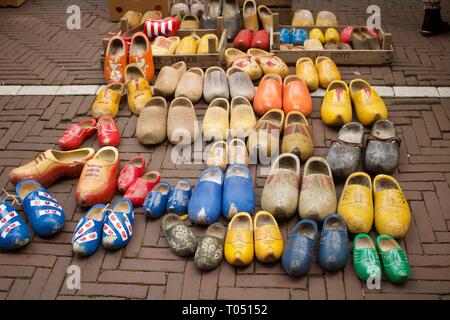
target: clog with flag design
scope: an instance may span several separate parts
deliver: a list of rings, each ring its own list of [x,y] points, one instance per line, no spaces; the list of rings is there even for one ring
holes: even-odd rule
[[[9,204],[6,200],[0,198],[0,251],[8,251],[15,250],[24,246],[31,241],[31,235],[29,230],[23,219],[15,210],[13,206]]]
[[[133,233],[134,217],[134,207],[130,200],[122,198],[115,203],[109,211],[109,213],[103,226],[102,241],[103,247],[106,249],[117,249],[125,247],[129,242]]]
[[[106,206],[102,204],[97,204],[89,209],[87,213],[79,222],[74,232],[71,243],[72,243],[72,248],[74,253],[83,256],[87,256],[93,254],[99,248],[101,241],[102,229],[105,221],[106,215]]]

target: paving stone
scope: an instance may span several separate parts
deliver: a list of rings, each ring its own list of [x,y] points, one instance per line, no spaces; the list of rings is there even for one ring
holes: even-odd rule
[[[398,86],[393,88],[396,97],[440,97],[439,93],[436,88],[426,87],[404,87]]]

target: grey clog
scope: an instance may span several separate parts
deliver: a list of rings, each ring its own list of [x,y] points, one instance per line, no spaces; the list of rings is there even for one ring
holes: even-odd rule
[[[229,88],[227,78],[225,72],[221,67],[214,66],[207,69],[204,76],[203,93],[204,98],[207,103],[211,103],[213,99],[219,98],[229,99]]]
[[[222,15],[224,19],[224,25],[227,31],[227,36],[228,40],[233,40],[236,36],[238,32],[242,29],[242,21],[239,6],[238,0],[223,0]]]
[[[214,223],[207,228],[204,238],[201,240],[197,248],[194,259],[194,262],[197,267],[202,270],[212,270],[218,267],[223,260],[224,248],[224,241],[226,234],[226,227],[219,223]]]
[[[196,237],[188,227],[178,215],[171,213],[164,216],[161,226],[170,248],[173,253],[179,256],[187,256],[191,255],[195,253],[198,245]]]
[[[246,98],[251,102],[255,95],[255,88],[253,82],[245,71],[238,67],[232,67],[226,71],[227,75],[230,93],[231,98],[236,98],[234,97],[242,96]]]
[[[217,26],[217,17],[221,16],[222,12],[222,1],[224,0],[207,0],[202,18],[202,22],[201,23],[202,29],[215,29]]]

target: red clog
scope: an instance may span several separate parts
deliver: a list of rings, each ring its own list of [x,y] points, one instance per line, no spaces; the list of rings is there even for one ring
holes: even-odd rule
[[[253,106],[256,114],[262,116],[268,111],[274,109],[282,109],[282,79],[280,75],[271,73],[264,76],[261,81],[256,91],[255,96],[253,102]]]
[[[351,35],[353,30],[353,26],[348,26],[343,29],[342,28],[340,39],[341,42],[349,44],[351,41]]]
[[[118,129],[114,120],[111,116],[103,116],[98,119],[98,142],[101,147],[108,146],[115,146],[119,145],[120,141],[120,134]]]
[[[301,112],[305,116],[309,116],[312,110],[312,99],[308,88],[306,84],[299,76],[295,75],[290,75],[285,78],[283,84],[283,109],[286,115],[287,114],[292,111],[297,111]]]
[[[145,174],[141,177],[136,180],[128,189],[123,197],[128,199],[132,202],[135,207],[139,207],[142,206],[148,193],[152,190],[154,186],[160,182],[160,175],[158,171],[153,171]]]
[[[269,36],[269,32],[266,30],[260,30],[256,32],[255,33],[251,44],[251,48],[258,48],[266,51],[270,51],[270,46],[269,41],[270,43]]]
[[[118,179],[117,185],[120,192],[126,192],[133,183],[144,174],[145,169],[146,165],[145,160],[142,156],[138,156],[131,159],[125,164],[120,173]]]
[[[145,34],[141,32],[137,32],[139,33],[134,34],[132,38],[131,43],[129,55],[129,64],[135,63],[143,72],[147,80],[151,82],[154,76],[154,66],[152,53],[151,46],[150,42]]]
[[[245,52],[252,47],[253,34],[253,30],[243,29],[238,33],[233,42],[234,49],[235,48]]]
[[[83,142],[87,138],[91,136],[95,133],[96,129],[96,120],[92,118],[89,118],[77,124],[71,124],[58,141],[58,145],[64,150],[70,150],[77,149]]]
[[[104,75],[106,83],[124,83],[125,69],[127,65],[128,55],[128,45],[121,36],[115,36],[110,39],[105,56],[104,65]]]

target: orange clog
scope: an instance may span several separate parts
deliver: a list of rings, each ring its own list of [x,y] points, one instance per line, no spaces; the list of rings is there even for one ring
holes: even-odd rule
[[[287,114],[292,111],[297,111],[301,112],[304,116],[308,116],[312,110],[312,99],[307,86],[305,82],[298,76],[294,75],[290,75],[284,79],[283,86],[283,109],[286,115]]]
[[[129,63],[135,63],[143,71],[146,78],[150,83],[154,76],[154,66],[151,46],[150,42],[145,34],[141,32],[138,32],[133,35],[131,42],[129,57]]]
[[[124,83],[125,69],[127,65],[128,51],[128,47],[126,43],[123,38],[117,35],[111,38],[108,44],[104,62],[104,75],[106,83],[114,82]]]
[[[265,114],[268,111],[274,109],[282,109],[282,79],[280,75],[276,74],[266,74],[262,79],[256,91],[255,98],[254,96],[253,106],[256,113],[261,116]]]

